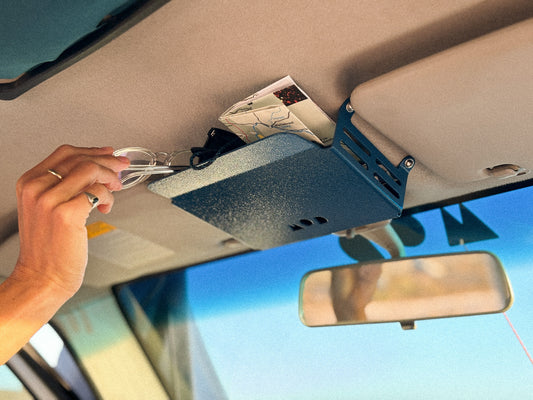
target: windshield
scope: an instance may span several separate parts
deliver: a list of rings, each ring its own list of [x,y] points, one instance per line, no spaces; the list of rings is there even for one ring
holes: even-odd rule
[[[419,321],[415,331],[403,331],[398,323],[310,328],[303,325],[298,316],[299,284],[304,274],[311,270],[389,256],[386,252],[360,237],[346,239],[331,235],[269,250],[251,253],[136,281],[118,288],[116,292],[123,309],[172,398],[269,399],[429,398],[434,399],[465,398],[501,399],[505,397],[526,398],[533,390],[533,367],[526,350],[512,330],[511,322],[525,345],[533,346],[533,276],[531,272],[533,236],[533,216],[528,207],[533,196],[533,188],[526,188],[406,216],[394,221],[393,226],[405,244],[407,256],[423,255],[470,250],[489,250],[498,256],[508,273],[515,295],[514,306],[505,314],[500,314]]]

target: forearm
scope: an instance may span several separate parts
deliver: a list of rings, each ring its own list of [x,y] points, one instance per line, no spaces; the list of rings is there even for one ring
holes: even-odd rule
[[[52,283],[47,283],[20,277],[15,273],[0,285],[0,366],[8,361],[44,324],[48,322],[62,305],[67,301],[70,296],[60,290]]]
[[[16,190],[17,196],[20,248],[18,262],[13,272],[5,282],[0,285],[0,365],[9,360],[57,311],[81,286],[87,262],[87,232],[85,226],[88,217],[96,204],[101,212],[108,213],[111,209],[114,201],[112,193],[122,188],[118,173],[128,167],[129,159],[122,157],[113,157],[113,148],[79,148],[65,145],[60,147],[42,162],[28,171],[18,180]]]

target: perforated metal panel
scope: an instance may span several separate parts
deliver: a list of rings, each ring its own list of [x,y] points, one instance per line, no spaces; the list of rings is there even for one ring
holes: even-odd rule
[[[221,229],[253,248],[264,249],[396,217],[401,213],[408,175],[415,162],[410,156],[403,160],[398,167],[391,164],[351,123],[346,101],[340,109],[333,146],[325,148],[293,134],[276,134],[222,156],[204,170],[187,170],[153,183],[148,187],[154,192],[172,199],[175,205]]]

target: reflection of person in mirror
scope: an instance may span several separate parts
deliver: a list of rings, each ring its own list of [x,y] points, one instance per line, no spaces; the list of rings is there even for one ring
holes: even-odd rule
[[[363,321],[367,320],[365,309],[368,303],[371,301],[377,286],[378,280],[382,272],[382,268],[381,264],[367,264],[358,267],[342,268],[332,270],[331,285],[331,295],[334,311],[338,322]]]

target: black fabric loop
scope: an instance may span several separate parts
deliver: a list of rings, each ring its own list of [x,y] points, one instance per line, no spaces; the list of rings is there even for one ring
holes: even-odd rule
[[[197,170],[203,169],[211,165],[217,158],[226,153],[242,146],[246,144],[243,140],[231,132],[216,128],[212,128],[208,133],[208,138],[203,147],[195,147],[191,148],[192,154],[190,160],[190,168]]]

